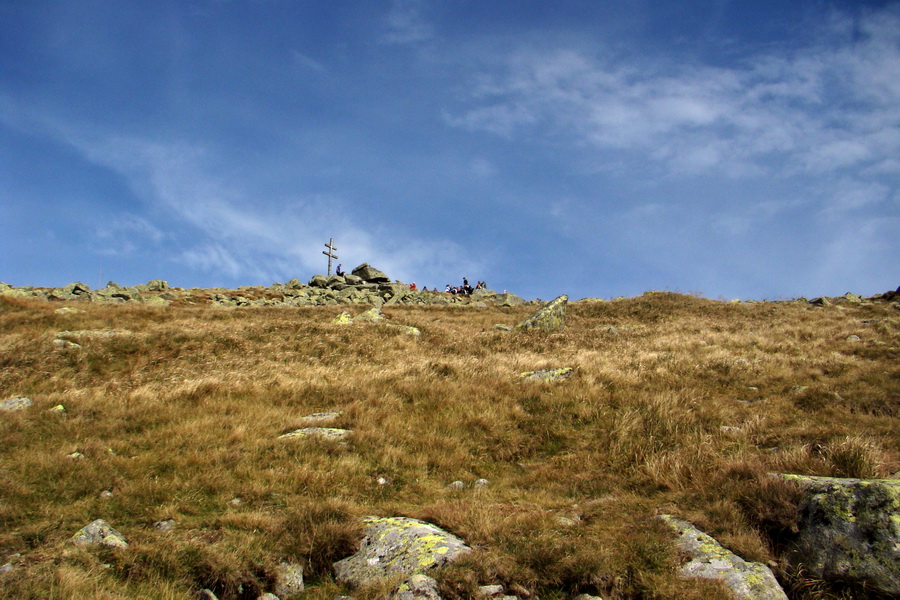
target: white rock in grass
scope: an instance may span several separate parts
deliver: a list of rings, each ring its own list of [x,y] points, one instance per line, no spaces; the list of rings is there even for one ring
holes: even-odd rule
[[[503,594],[504,590],[503,586],[498,584],[490,585],[480,586],[477,591],[477,597],[488,597],[497,596]]]
[[[455,491],[464,489],[465,488],[465,484],[464,482],[460,480],[456,480],[448,485],[447,489]]]
[[[24,410],[32,405],[32,401],[29,397],[19,396],[0,401],[0,410],[7,411],[13,411]]]
[[[697,529],[689,523],[670,515],[660,515],[659,518],[669,525],[679,535],[678,546],[691,556],[692,560],[683,566],[680,572],[682,578],[696,578],[720,580],[730,588],[736,600],[787,600],[787,597],[768,567],[760,563],[749,563],[721,546],[715,539]]]
[[[122,535],[103,520],[98,519],[83,528],[70,539],[71,543],[78,546],[91,545],[103,545],[118,548],[127,548],[128,544]]]
[[[303,438],[316,437],[329,440],[342,440],[350,435],[350,430],[337,428],[315,427],[303,428],[279,436],[280,439],[285,438]]]

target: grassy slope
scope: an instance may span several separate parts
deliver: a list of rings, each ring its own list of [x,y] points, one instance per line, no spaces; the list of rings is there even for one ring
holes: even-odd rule
[[[519,584],[547,598],[589,591],[611,598],[725,598],[714,584],[677,580],[671,538],[651,516],[671,511],[691,520],[748,560],[778,561],[777,545],[792,524],[795,493],[765,477],[767,471],[849,476],[884,476],[900,468],[897,420],[900,395],[900,313],[886,305],[815,308],[805,304],[728,304],[675,294],[649,294],[626,301],[570,304],[569,326],[563,334],[509,333],[492,330],[493,323],[517,323],[532,308],[386,308],[390,321],[419,327],[421,339],[379,325],[331,326],[339,307],[288,309],[151,308],[81,303],[82,314],[57,315],[58,303],[0,299],[0,399],[23,394],[36,401],[28,411],[0,414],[0,559],[21,552],[21,564],[1,581],[0,596],[14,598],[186,598],[203,586],[226,598],[251,598],[270,589],[275,566],[284,558],[306,564],[309,598],[330,598],[341,590],[331,581],[330,563],[352,552],[360,530],[357,517],[368,514],[414,516],[442,525],[467,540],[477,552],[442,574],[445,595],[466,597],[478,583]],[[304,424],[301,416],[324,410],[344,411],[337,426],[354,430],[348,445],[276,438]],[[65,540],[97,517],[105,519],[132,543],[127,551],[70,549]],[[59,351],[51,343],[57,331],[124,328],[134,335],[84,341],[81,351]],[[777,570],[793,598],[839,597],[801,574]],[[559,384],[523,383],[518,372],[557,366],[576,367],[575,376]],[[489,478],[488,488],[447,491],[447,483]],[[176,530],[159,534],[151,524],[167,517],[178,521]],[[86,455],[81,461],[65,458],[76,450]],[[65,415],[46,412],[61,402]]]

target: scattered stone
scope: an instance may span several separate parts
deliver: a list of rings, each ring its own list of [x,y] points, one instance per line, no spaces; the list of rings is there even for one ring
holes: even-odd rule
[[[809,304],[816,306],[827,306],[831,305],[830,299],[823,297],[819,297],[813,299],[809,301]]]
[[[495,324],[493,327],[494,330],[504,331],[508,332],[513,330],[513,327],[509,325],[505,324]]]
[[[202,589],[199,593],[199,600],[219,600],[216,596],[211,590],[207,589]]]
[[[900,479],[852,479],[783,474],[778,477],[797,483],[804,491],[798,537],[790,560],[796,564],[803,564],[804,568],[817,577],[827,580],[858,582],[884,594],[900,595],[900,500]]]
[[[293,564],[286,562],[282,562],[278,567],[276,571],[276,583],[275,594],[281,598],[288,600],[298,597],[304,592],[303,566],[298,564]]]
[[[479,489],[489,486],[490,483],[489,480],[483,478],[479,478],[481,479],[476,480],[473,485],[474,488]]]
[[[65,315],[70,314],[75,314],[84,312],[83,310],[72,307],[62,307],[53,311],[57,314]]]
[[[339,418],[343,414],[339,411],[329,411],[325,412],[321,412],[315,413],[302,417],[302,420],[308,422],[330,422]]]
[[[353,318],[353,322],[365,322],[378,323],[384,321],[385,318],[380,308],[376,306],[360,314]]]
[[[110,490],[104,490],[104,491],[100,493],[99,497],[102,498],[109,498],[113,496],[113,492]]]
[[[55,349],[62,350],[78,350],[82,348],[80,344],[63,339],[58,338],[53,340],[53,345]]]
[[[402,325],[396,325],[395,328],[399,329],[402,333],[416,337],[421,337],[421,332],[418,328],[410,326]]]
[[[65,413],[66,411],[65,407],[63,405],[59,404],[47,410],[49,411],[47,412],[56,413]]]
[[[574,369],[569,367],[564,368],[544,369],[540,370],[520,373],[521,377],[527,380],[539,381],[552,383],[562,381],[568,378],[574,373]]]
[[[460,555],[471,550],[463,540],[431,524],[406,517],[365,517],[364,522],[367,530],[357,553],[334,564],[336,579],[340,583],[356,587],[379,578],[402,574],[414,575],[453,561]]]
[[[720,426],[720,431],[724,432],[722,433],[737,434],[741,432],[741,431],[740,427],[722,425],[724,426]]]
[[[161,520],[154,523],[153,526],[158,532],[165,533],[171,531],[176,527],[176,521],[172,519],[168,519],[164,520]]]
[[[17,411],[27,409],[32,405],[32,401],[29,397],[19,396],[0,401],[0,410],[5,411]]]
[[[736,600],[787,600],[787,597],[775,578],[769,567],[760,563],[749,563],[721,546],[718,542],[689,523],[670,515],[660,515],[659,518],[669,525],[679,536],[678,546],[693,559],[681,568],[679,576],[683,578],[696,578],[720,580],[730,588]]]
[[[229,504],[236,507],[241,505],[243,502],[242,498],[236,497],[229,501]]]
[[[349,436],[351,430],[337,428],[315,427],[308,427],[299,429],[279,436],[279,438],[297,438],[316,437],[331,440],[342,440]]]
[[[258,596],[257,600],[280,600],[278,596],[274,594],[270,593],[265,593],[259,596]]]
[[[541,329],[547,332],[553,332],[562,329],[565,325],[568,296],[562,295],[537,310],[537,311],[530,316],[518,324],[515,329],[520,330]]]
[[[75,331],[62,331],[57,333],[55,337],[58,339],[71,341],[73,339],[82,341],[86,339],[106,339],[121,336],[128,336],[133,334],[128,330],[77,330]]]
[[[349,312],[343,311],[336,317],[331,321],[332,324],[341,325],[349,325],[353,323],[353,319]]]
[[[479,597],[489,597],[501,595],[503,594],[504,590],[503,586],[498,584],[488,585],[480,586],[475,594]]]
[[[382,476],[379,476],[376,481],[379,486],[384,486],[391,485],[393,482],[389,479]]]
[[[853,334],[855,335],[849,335],[846,339],[847,342],[856,342],[860,341],[861,338],[857,335]]]
[[[81,460],[85,457],[82,453],[78,451],[75,451],[71,453],[66,455],[68,459],[77,460]]]
[[[465,487],[465,483],[460,480],[456,480],[448,485],[446,489],[454,491],[463,490]]]
[[[71,543],[77,546],[94,545],[103,545],[116,548],[127,548],[128,544],[122,535],[103,520],[98,519],[83,528],[70,539]]]
[[[441,600],[438,590],[438,585],[436,580],[424,574],[415,574],[400,584],[393,592],[391,597],[395,600]]]
[[[1,566],[0,567],[0,575],[4,575],[11,572],[15,569],[15,566],[11,563],[6,563]]]
[[[573,598],[573,600],[603,600],[602,597],[598,596],[594,596],[589,594],[584,593],[578,595]]]

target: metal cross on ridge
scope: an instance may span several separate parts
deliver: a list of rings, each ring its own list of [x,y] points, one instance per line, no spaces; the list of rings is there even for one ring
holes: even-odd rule
[[[328,258],[327,276],[331,277],[332,265],[332,259],[338,259],[339,257],[334,253],[337,249],[333,244],[333,238],[330,238],[328,243],[324,245],[328,250],[321,252],[329,257]]]

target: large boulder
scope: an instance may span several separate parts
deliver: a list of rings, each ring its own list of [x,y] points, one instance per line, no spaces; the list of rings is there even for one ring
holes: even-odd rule
[[[388,283],[391,281],[385,273],[373,267],[366,263],[364,263],[354,268],[351,274],[362,279],[363,281],[373,283]]]
[[[327,287],[328,279],[325,275],[317,274],[312,277],[308,283],[309,287],[322,288]]]
[[[671,515],[660,515],[659,518],[669,525],[677,534],[679,548],[690,556],[691,560],[681,568],[679,575],[683,579],[696,578],[720,580],[731,590],[735,600],[787,600],[787,597],[768,567],[760,563],[749,563],[721,546],[716,540],[696,528],[692,524]]]
[[[568,295],[562,295],[546,304],[516,326],[516,330],[540,329],[548,332],[552,332],[562,329],[565,325],[566,313],[568,301]]]
[[[900,595],[900,479],[857,479],[791,475],[779,475],[783,479],[797,483],[804,491],[798,537],[790,561],[802,565],[810,573],[825,580],[848,581],[860,583],[886,594]]]
[[[459,538],[429,523],[405,517],[367,517],[363,520],[366,526],[365,536],[357,553],[334,564],[337,581],[355,588],[384,577],[419,574],[453,561],[462,554],[470,551],[469,547]]]

